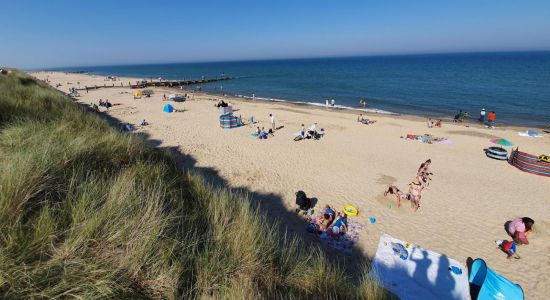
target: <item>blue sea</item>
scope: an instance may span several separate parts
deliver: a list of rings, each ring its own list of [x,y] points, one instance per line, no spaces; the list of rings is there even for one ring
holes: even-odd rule
[[[388,112],[438,117],[451,117],[461,110],[469,112],[472,117],[477,117],[481,108],[498,113],[495,121],[506,124],[539,127],[550,125],[550,52],[519,52],[514,53],[490,53],[444,54],[302,59],[227,62],[106,66],[67,68],[60,69],[66,71],[85,71],[92,74],[136,77],[141,78],[188,79],[205,77],[210,78],[223,75],[238,77],[238,79],[202,85],[202,89],[209,92],[248,96],[254,94],[257,99],[275,99],[324,105],[325,99],[335,99],[337,106],[356,108],[361,97],[368,101],[368,108]]]

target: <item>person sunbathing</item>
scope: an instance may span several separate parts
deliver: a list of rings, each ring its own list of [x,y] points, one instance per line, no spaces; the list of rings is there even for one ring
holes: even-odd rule
[[[361,122],[363,124],[368,125],[376,122],[377,121],[371,120],[364,118],[362,114],[361,113],[358,117],[358,122]]]
[[[259,140],[261,137],[261,130],[259,126],[258,126],[256,130],[256,136]]]
[[[434,125],[436,127],[441,128],[442,126],[442,120],[440,119],[436,121]]]
[[[309,137],[307,138],[314,138],[317,134],[316,128],[317,124],[318,123],[313,123],[315,124],[312,124],[309,128],[307,133]]]
[[[333,226],[332,227],[332,231],[334,235],[342,235],[346,233],[348,228],[348,224],[347,215],[344,213],[335,221]]]
[[[267,139],[268,137],[268,133],[266,132],[264,127],[263,126],[259,134],[259,138],[262,139]]]
[[[305,125],[303,124],[301,124],[300,136],[303,138],[306,138],[306,132]]]
[[[327,230],[333,221],[331,215],[324,213],[317,219],[319,226],[319,231],[323,232]]]

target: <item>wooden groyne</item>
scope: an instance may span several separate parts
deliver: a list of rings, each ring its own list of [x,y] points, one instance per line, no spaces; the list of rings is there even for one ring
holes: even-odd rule
[[[159,87],[176,87],[189,85],[202,84],[237,79],[236,77],[225,76],[221,77],[206,79],[176,80],[152,80],[146,81],[146,80],[135,82],[137,83],[133,84],[129,81],[126,85],[124,82],[100,85],[86,86],[82,88],[78,88],[77,90],[93,90],[103,88],[127,87],[134,88]]]

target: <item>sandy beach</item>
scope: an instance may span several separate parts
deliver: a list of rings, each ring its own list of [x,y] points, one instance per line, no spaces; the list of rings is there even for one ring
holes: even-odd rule
[[[544,299],[550,292],[550,178],[525,173],[504,162],[487,158],[482,150],[490,146],[489,139],[506,138],[521,150],[535,155],[550,154],[550,133],[544,133],[542,138],[521,137],[517,133],[527,128],[511,127],[485,128],[479,125],[444,122],[443,128],[427,128],[425,119],[419,117],[366,114],[377,123],[366,125],[357,122],[357,112],[320,108],[276,102],[254,101],[195,92],[189,101],[170,104],[185,111],[171,114],[162,112],[162,95],[174,92],[167,89],[153,88],[155,94],[149,98],[134,99],[133,90],[125,87],[80,91],[78,102],[85,104],[105,99],[116,105],[106,112],[110,117],[135,125],[144,118],[150,125],[138,129],[162,147],[173,147],[192,159],[194,167],[217,172],[230,186],[281,198],[284,205],[260,204],[271,216],[277,216],[277,209],[294,210],[295,191],[301,190],[318,199],[317,210],[328,204],[339,210],[345,205],[352,204],[361,212],[354,220],[366,226],[358,245],[367,257],[374,256],[382,232],[466,263],[467,258],[483,258],[491,268],[522,286],[527,299]],[[421,208],[416,212],[411,211],[408,203],[397,209],[394,196],[383,196],[385,188],[391,183],[406,191],[421,162],[432,159],[433,180],[422,195]],[[530,245],[519,247],[520,260],[509,260],[496,247],[494,241],[508,238],[504,228],[505,221],[524,216],[532,217],[536,222],[536,231],[530,234]],[[269,114],[275,115],[277,127],[285,126],[265,141],[251,137],[252,128],[247,126],[226,130],[220,128],[216,104],[221,98],[232,103],[236,114],[247,120],[252,114],[260,127],[270,128]],[[41,80],[48,79],[50,84],[66,94],[71,87],[111,84],[102,76],[53,72],[38,72],[31,74]],[[308,127],[315,122],[327,132],[320,140],[292,141],[302,124]],[[445,144],[430,144],[399,138],[408,134],[426,134],[447,138],[452,142]],[[291,231],[304,231],[305,224],[286,223]],[[125,84],[136,79],[120,78]],[[369,223],[369,217],[376,217],[376,224]]]

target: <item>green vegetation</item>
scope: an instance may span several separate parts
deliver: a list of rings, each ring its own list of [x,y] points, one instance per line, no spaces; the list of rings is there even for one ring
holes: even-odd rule
[[[0,213],[0,299],[29,298],[196,298],[252,299],[265,298],[317,298],[378,299],[385,296],[384,291],[366,277],[355,281],[336,265],[330,262],[322,251],[280,233],[266,222],[265,217],[252,209],[246,197],[213,188],[191,170],[183,171],[169,153],[151,147],[141,138],[132,134],[123,134],[108,125],[106,121],[74,103],[66,96],[22,73],[14,72],[9,75],[0,75]]]

